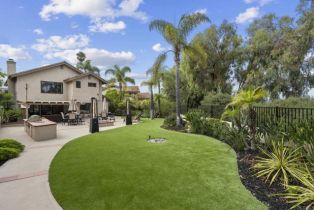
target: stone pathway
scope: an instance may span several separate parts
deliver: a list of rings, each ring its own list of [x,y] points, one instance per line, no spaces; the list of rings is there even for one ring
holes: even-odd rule
[[[88,122],[86,125],[73,126],[69,126],[58,124],[57,129],[57,139],[39,142],[35,142],[24,132],[24,128],[21,126],[0,128],[0,139],[5,138],[11,138],[17,140],[25,145],[25,149],[18,158],[12,159],[8,161],[0,167],[0,209],[7,210],[58,210],[62,209],[54,199],[51,193],[48,181],[48,172],[51,161],[56,154],[62,147],[66,143],[71,140],[78,137],[89,134]],[[114,126],[101,128],[99,129],[102,131],[124,126],[122,119],[118,119]]]

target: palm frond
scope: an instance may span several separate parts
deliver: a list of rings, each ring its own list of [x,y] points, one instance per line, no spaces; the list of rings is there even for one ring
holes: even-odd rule
[[[180,31],[181,36],[183,37],[187,37],[191,32],[194,29],[199,25],[202,23],[210,21],[208,17],[204,14],[200,13],[193,13],[195,14],[187,15],[183,15],[180,19],[178,27]]]
[[[130,77],[126,77],[124,78],[125,82],[126,82],[130,83],[134,85],[135,84],[135,80],[132,78]]]
[[[113,69],[107,69],[105,72],[105,76],[110,75],[114,75],[115,74],[115,70]]]
[[[127,66],[124,66],[121,70],[122,73],[123,71],[123,74],[131,72],[131,68]]]
[[[169,44],[173,45],[177,42],[179,38],[179,34],[177,29],[172,23],[162,20],[155,20],[150,23],[149,28],[151,31],[154,30],[158,31],[165,39]]]

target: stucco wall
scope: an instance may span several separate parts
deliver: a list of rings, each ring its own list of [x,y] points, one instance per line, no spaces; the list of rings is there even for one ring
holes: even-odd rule
[[[100,90],[101,88],[100,81],[94,77],[92,76],[87,76],[71,82],[73,85],[73,98],[82,103],[90,103],[91,97],[94,97],[98,99],[99,100],[101,100],[101,94]],[[81,81],[81,88],[76,88],[76,81]],[[88,83],[90,82],[91,83],[96,83],[96,87],[88,87]]]
[[[65,66],[59,67],[54,68],[18,77],[16,83],[16,97],[17,101],[25,101],[26,95],[25,85],[28,84],[27,97],[27,101],[68,101],[68,84],[62,81],[65,79],[78,75],[78,73],[72,70]],[[41,93],[41,81],[63,82],[63,94],[59,94]]]

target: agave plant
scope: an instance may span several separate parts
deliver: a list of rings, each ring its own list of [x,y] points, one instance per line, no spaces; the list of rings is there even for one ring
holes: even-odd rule
[[[308,203],[306,210],[310,210],[314,208],[314,180],[313,176],[309,170],[307,168],[307,172],[304,176],[300,176],[298,179],[302,184],[303,186],[288,185],[287,187],[288,193],[284,194],[283,193],[283,197],[287,199],[289,203],[293,203],[295,205],[290,208],[295,208],[300,205],[306,203]]]
[[[305,170],[300,163],[302,162],[302,157],[299,151],[299,148],[295,149],[292,149],[285,146],[283,140],[278,142],[272,141],[272,147],[271,151],[266,151],[268,150],[261,149],[262,153],[267,157],[258,157],[256,162],[253,166],[253,169],[257,171],[256,176],[259,177],[264,177],[266,178],[265,182],[270,181],[270,185],[276,180],[277,180],[279,177],[285,186],[289,185],[289,180],[291,176],[297,178],[303,175]]]

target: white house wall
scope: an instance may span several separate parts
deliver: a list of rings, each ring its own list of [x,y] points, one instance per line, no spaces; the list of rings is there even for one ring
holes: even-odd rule
[[[47,70],[40,71],[22,76],[17,77],[16,86],[16,97],[17,101],[26,101],[26,92],[25,88],[26,84],[28,85],[27,96],[27,101],[68,101],[68,84],[62,80],[73,77],[80,74],[72,70],[65,66],[59,66],[54,68]],[[63,94],[41,93],[41,81],[62,82],[63,84]]]

